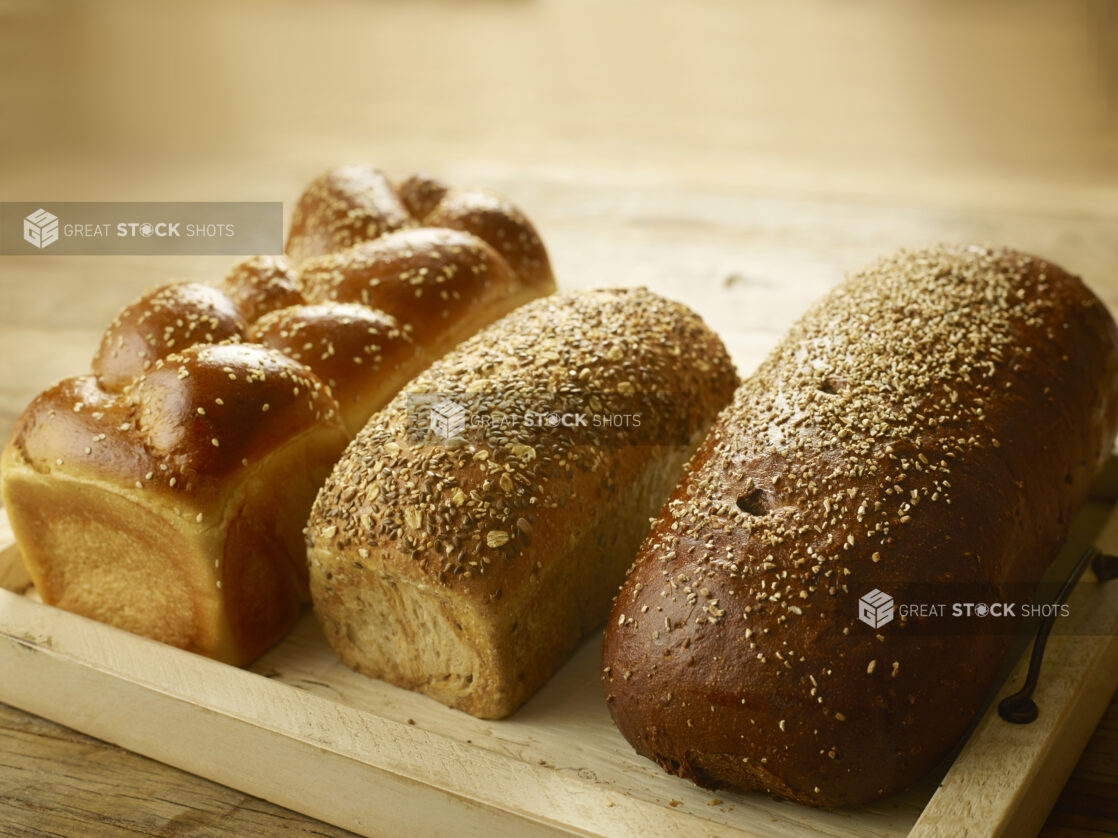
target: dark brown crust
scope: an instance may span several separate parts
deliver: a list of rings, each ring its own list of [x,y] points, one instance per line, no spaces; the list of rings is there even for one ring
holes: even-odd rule
[[[902,789],[919,779],[958,741],[986,696],[1007,647],[1006,635],[966,633],[929,635],[917,619],[896,621],[876,631],[856,620],[858,597],[878,587],[900,602],[918,602],[927,583],[966,584],[980,602],[1011,598],[1014,583],[1035,587],[1063,540],[1074,509],[1083,498],[1118,429],[1118,330],[1105,308],[1078,279],[1050,264],[1012,251],[950,247],[898,254],[851,279],[809,312],[735,397],[656,521],[614,605],[605,639],[603,680],[612,717],[636,750],[669,771],[708,787],[739,786],[826,808],[862,804]],[[889,346],[877,363],[864,347]]]

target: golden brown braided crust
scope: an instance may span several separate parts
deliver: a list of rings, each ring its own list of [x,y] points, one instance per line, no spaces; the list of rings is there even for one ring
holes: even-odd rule
[[[124,309],[108,328],[93,362],[93,371],[108,390],[120,390],[160,358],[194,344],[236,340],[262,341],[297,358],[328,384],[340,405],[342,419],[352,434],[407,381],[459,342],[528,300],[555,290],[548,257],[533,226],[505,199],[480,190],[453,190],[430,177],[414,176],[403,183],[398,194],[383,174],[368,166],[341,166],[313,180],[297,204],[288,241],[289,257],[257,256],[236,264],[217,289],[201,283],[178,283],[154,289]]]
[[[384,174],[369,165],[340,166],[316,178],[302,195],[295,208],[285,252],[296,265],[312,257],[334,253],[406,228],[452,229],[469,233],[491,246],[523,282],[543,291],[553,290],[554,280],[545,248],[534,227],[513,203],[495,193],[480,189],[456,190],[429,176],[418,174],[408,178],[396,190]]]
[[[121,311],[104,334],[89,375],[64,380],[36,398],[19,420],[3,454],[3,500],[29,569],[45,602],[236,664],[250,660],[282,636],[308,595],[302,528],[316,492],[352,434],[407,381],[458,342],[527,300],[555,287],[538,235],[516,210],[484,193],[456,192],[428,178],[413,178],[404,194],[428,193],[447,216],[446,227],[431,227],[409,212],[386,179],[368,167],[342,167],[318,178],[299,202],[289,242],[301,265],[286,257],[259,256],[238,263],[218,286],[184,282],[154,289]]]

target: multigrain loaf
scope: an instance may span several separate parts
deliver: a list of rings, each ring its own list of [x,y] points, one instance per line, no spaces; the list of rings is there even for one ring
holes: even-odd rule
[[[900,252],[853,276],[811,309],[736,394],[656,520],[615,603],[604,640],[603,681],[612,718],[638,752],[705,787],[738,786],[825,808],[865,803],[913,784],[957,742],[984,701],[1008,646],[1009,635],[960,624],[945,632],[930,617],[897,618],[874,629],[858,619],[858,598],[878,588],[900,603],[924,603],[930,593],[986,602],[1012,601],[1035,588],[1066,535],[1072,514],[1109,451],[1118,427],[1118,330],[1104,306],[1076,277],[1040,259],[1005,249],[955,246]]]
[[[292,257],[260,256],[238,263],[220,284],[180,283],[155,288],[124,309],[106,330],[88,375],[66,379],[38,396],[18,420],[0,461],[3,501],[32,579],[44,602],[234,664],[247,663],[283,635],[308,597],[303,529],[313,498],[353,433],[408,380],[457,343],[516,307],[555,288],[545,251],[532,225],[508,202],[487,192],[453,189],[419,175],[396,187],[370,166],[349,166],[330,171],[312,184],[299,202],[288,244]]]
[[[312,599],[328,640],[348,666],[484,718],[509,715],[544,682],[584,636],[600,624],[653,515],[677,480],[683,463],[731,395],[737,379],[721,341],[688,309],[642,290],[589,292],[546,298],[524,306],[436,363],[366,426],[338,464],[316,501],[308,528]],[[463,408],[458,428],[431,429],[432,410]]]

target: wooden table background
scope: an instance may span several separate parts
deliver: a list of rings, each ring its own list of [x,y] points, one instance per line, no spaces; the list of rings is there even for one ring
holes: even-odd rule
[[[472,0],[468,2],[192,3],[0,1],[0,200],[284,200],[288,205],[311,175],[339,161],[372,161],[399,176],[417,168],[506,191],[536,220],[550,248],[561,284],[571,287],[645,284],[696,306],[725,338],[743,372],[755,364],[804,305],[849,269],[895,246],[934,240],[992,240],[1034,250],[1080,273],[1118,312],[1118,4],[1109,0],[948,1],[818,0],[668,4],[634,0]],[[339,835],[343,832],[8,708],[0,707],[0,835]],[[213,279],[229,267],[230,257],[0,257],[0,435],[40,388],[86,367],[103,325],[140,289],[174,278]],[[1091,836],[1118,833],[1118,702],[1113,702],[1044,828],[1045,836]]]

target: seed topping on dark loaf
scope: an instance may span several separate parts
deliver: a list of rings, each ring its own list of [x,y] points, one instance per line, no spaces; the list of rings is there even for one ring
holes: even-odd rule
[[[876,629],[858,621],[858,597],[878,587],[902,601],[920,602],[926,585],[958,586],[988,601],[1007,598],[1006,585],[1035,586],[1066,534],[1067,524],[1114,436],[1115,327],[1101,302],[1065,271],[1026,254],[987,247],[947,246],[897,252],[854,275],[809,310],[737,392],[657,519],[614,606],[606,637],[603,678],[614,719],[638,751],[703,785],[755,788],[828,808],[868,800],[911,783],[966,729],[1005,651],[1006,635],[936,637],[923,618],[898,615],[891,626]]]

